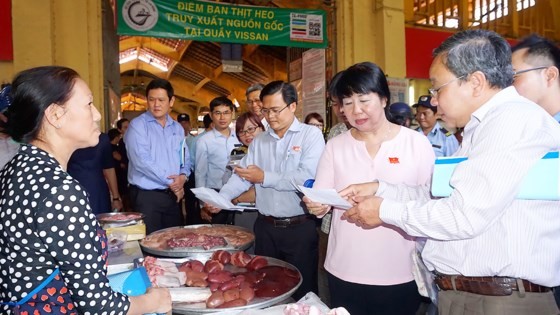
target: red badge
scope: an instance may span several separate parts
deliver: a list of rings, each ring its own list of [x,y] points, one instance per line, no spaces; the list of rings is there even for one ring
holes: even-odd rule
[[[393,164],[399,164],[400,162],[399,163],[399,158],[397,157],[390,157],[388,158],[390,163]]]
[[[294,152],[299,152],[301,151],[301,147],[299,146],[293,146],[292,149]]]

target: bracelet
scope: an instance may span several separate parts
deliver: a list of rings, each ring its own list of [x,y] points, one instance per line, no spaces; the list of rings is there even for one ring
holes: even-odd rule
[[[123,200],[119,197],[115,198],[113,198],[112,201],[121,201]]]

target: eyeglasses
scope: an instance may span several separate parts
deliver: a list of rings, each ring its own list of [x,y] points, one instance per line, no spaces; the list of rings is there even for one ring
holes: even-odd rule
[[[514,80],[521,74],[532,71],[545,69],[549,67],[547,66],[541,66],[539,67],[532,68],[516,71],[514,73],[513,78]]]
[[[447,82],[441,85],[437,88],[434,88],[428,89],[429,93],[431,94],[433,98],[437,98],[437,96],[440,90],[444,87],[450,84],[467,76],[468,75],[463,75],[459,77],[458,77]]]
[[[230,111],[226,111],[222,112],[218,111],[214,111],[213,113],[212,111],[213,115],[220,116],[228,116],[232,115],[232,112]]]
[[[281,109],[269,109],[265,108],[261,109],[261,113],[264,115],[269,116],[271,114],[277,115],[289,106],[292,104],[289,104],[287,105]]]
[[[246,136],[244,135],[249,134],[253,135],[257,128],[259,128],[260,127],[251,126],[244,130],[238,132],[238,135],[241,136]]]
[[[249,105],[251,105],[255,103],[262,103],[260,99],[257,99],[253,100],[248,100],[245,102]]]
[[[318,128],[323,129],[323,126],[325,125],[322,124],[308,123],[308,125],[313,126]]]

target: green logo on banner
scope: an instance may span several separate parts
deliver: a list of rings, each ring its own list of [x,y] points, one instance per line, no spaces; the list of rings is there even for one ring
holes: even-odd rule
[[[119,23],[117,31],[119,35],[145,36],[233,43],[315,48],[323,48],[327,47],[326,28],[326,12],[322,10],[289,9],[236,5],[197,1],[155,0],[118,0]]]

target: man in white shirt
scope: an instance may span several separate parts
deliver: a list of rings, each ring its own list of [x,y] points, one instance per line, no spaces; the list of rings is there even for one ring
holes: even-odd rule
[[[269,126],[266,119],[261,111],[263,104],[260,98],[261,91],[264,87],[264,85],[260,83],[257,83],[250,86],[246,89],[246,101],[248,110],[258,116],[266,130]]]
[[[231,151],[240,144],[235,134],[230,128],[234,113],[234,106],[231,100],[224,96],[220,96],[213,99],[210,103],[210,115],[213,122],[214,128],[206,133],[196,140],[196,151],[195,184],[197,188],[202,187],[211,188],[217,190],[221,189],[223,185],[223,177],[230,158]],[[233,224],[233,212],[226,210],[212,216],[211,222],[215,224]],[[206,216],[202,214],[203,218]]]
[[[548,39],[536,35],[532,35],[525,38],[512,48],[512,64],[515,72],[513,85],[521,95],[536,103],[542,107],[560,123],[560,78],[559,74],[560,64],[560,48]]]
[[[340,193],[359,203],[345,213],[344,217],[366,228],[383,224],[395,225],[410,235],[428,238],[422,254],[423,261],[434,274],[438,289],[438,306],[440,314],[460,314],[472,312],[480,314],[559,314],[551,288],[560,284],[560,214],[560,201],[515,199],[522,181],[531,168],[548,152],[560,150],[560,131],[555,120],[539,106],[520,96],[512,86],[513,76],[509,44],[496,33],[485,30],[469,30],[454,34],[434,51],[434,60],[430,69],[432,104],[440,108],[444,122],[451,127],[465,127],[463,142],[456,155],[469,158],[456,167],[449,184],[455,189],[449,197],[431,200],[429,187],[407,187],[383,182],[349,186]]]
[[[249,147],[247,154],[235,169],[235,173],[222,188],[219,193],[230,201],[254,185],[256,192],[256,204],[259,214],[254,226],[255,236],[255,254],[272,257],[286,261],[296,266],[303,276],[303,282],[293,296],[297,301],[310,291],[317,293],[318,287],[317,277],[318,269],[318,238],[315,219],[308,215],[303,206],[296,185],[302,185],[306,180],[315,178],[316,169],[325,145],[320,129],[299,122],[295,115],[297,104],[297,91],[293,85],[280,81],[273,81],[264,87],[261,94],[263,105],[262,112],[270,124],[270,128],[256,137]]]

